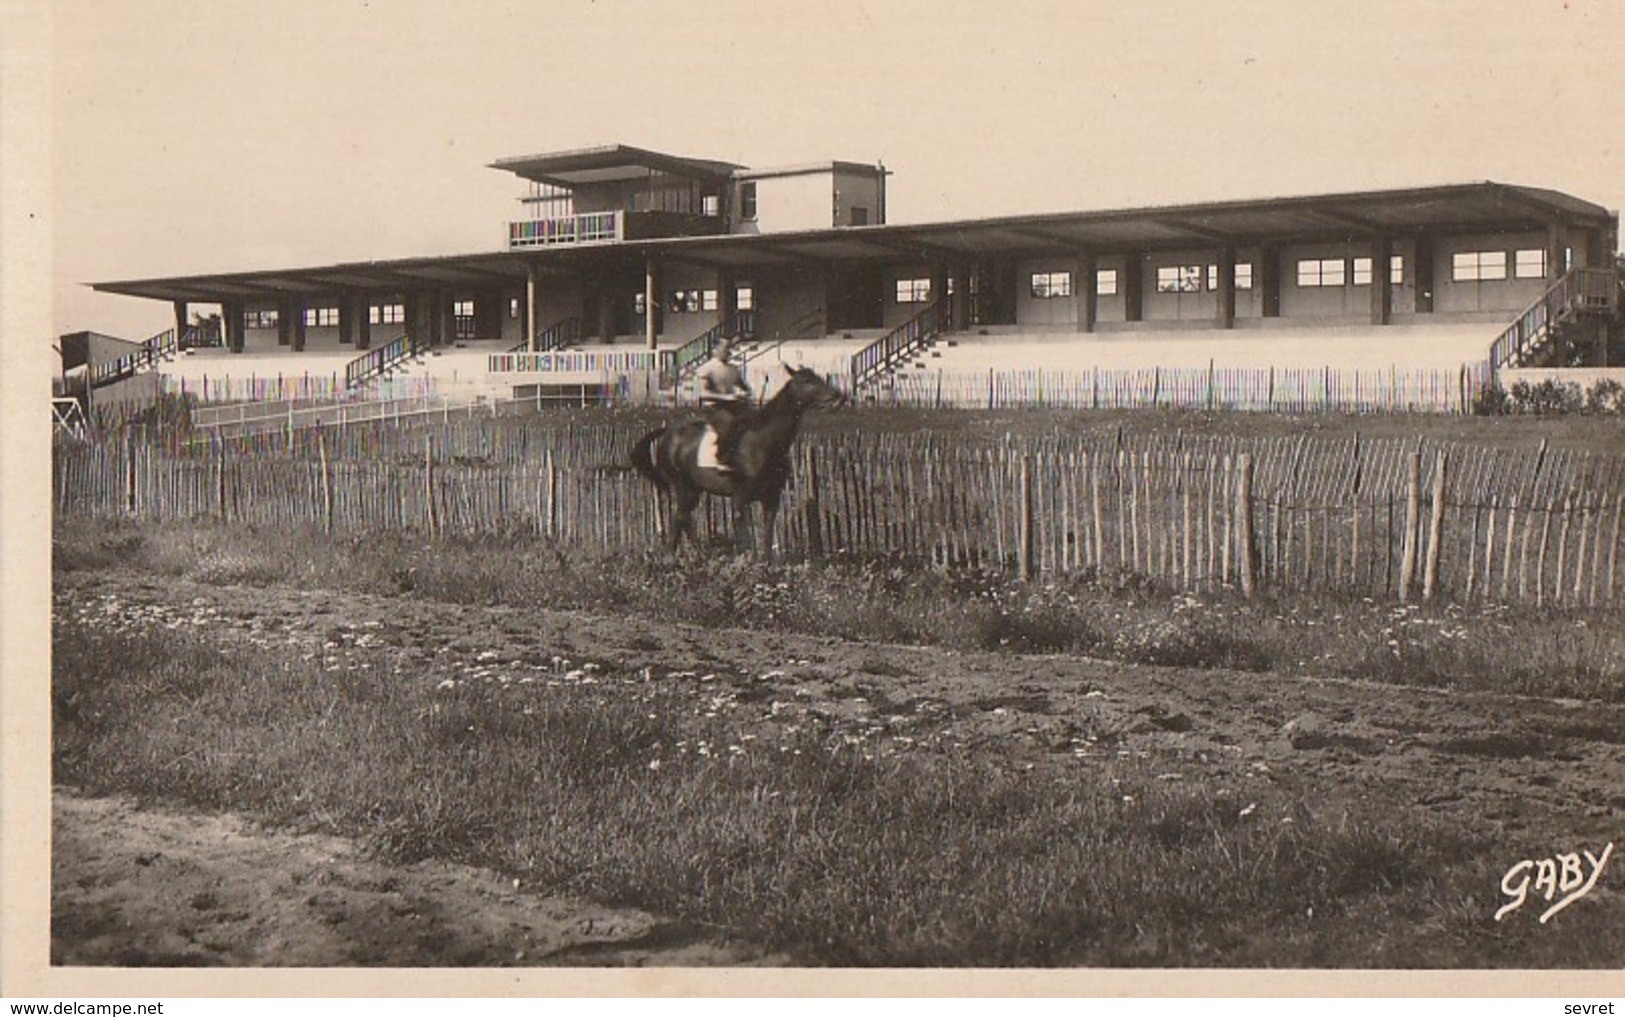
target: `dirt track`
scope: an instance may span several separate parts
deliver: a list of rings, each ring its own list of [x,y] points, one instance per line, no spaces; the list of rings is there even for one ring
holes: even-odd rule
[[[1198,782],[1244,806],[1264,788],[1309,795],[1326,805],[1355,800],[1446,816],[1509,844],[1548,843],[1555,852],[1617,840],[1625,804],[1625,707],[1231,672],[1155,668],[1060,657],[959,653],[554,612],[528,612],[282,587],[241,589],[138,576],[71,574],[57,576],[58,609],[201,627],[246,644],[292,644],[335,655],[350,647],[395,653],[404,671],[435,681],[513,681],[542,672],[537,662],[560,658],[679,684],[764,742],[794,714],[867,738],[877,751],[983,752],[1016,770],[1066,768],[1084,779],[1104,760],[1133,758],[1165,780]],[[54,801],[53,958],[66,964],[259,965],[745,964],[774,962],[654,916],[537,896],[494,873],[437,863],[387,868],[333,837],[260,830],[235,818],[141,810],[124,800],[85,800],[60,787]],[[1595,897],[1620,896],[1605,878]]]

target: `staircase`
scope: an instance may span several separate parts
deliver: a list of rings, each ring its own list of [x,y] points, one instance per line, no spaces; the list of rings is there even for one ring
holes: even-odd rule
[[[773,338],[769,339],[759,334],[751,334],[748,342],[742,346],[740,363],[743,367],[783,346],[786,341],[805,337],[803,333],[811,332],[815,335],[823,335],[825,328],[825,313],[823,307],[814,307],[774,332]]]
[[[555,322],[536,337],[535,352],[547,352],[563,348],[580,341],[583,331],[583,320],[578,316],[570,316]],[[512,353],[532,352],[528,341],[523,341],[506,351]]]
[[[732,317],[721,322],[675,349],[672,353],[669,382],[674,388],[693,375],[703,363],[710,359],[716,345],[725,334],[755,335],[755,316],[753,311],[739,311]]]
[[[929,349],[935,342],[938,335],[952,327],[952,304],[945,298],[930,305],[887,334],[856,353],[851,358],[852,387],[855,392],[864,386],[879,382]]]
[[[1584,327],[1607,329],[1619,309],[1620,271],[1612,268],[1597,269],[1573,269],[1562,276],[1493,342],[1489,357],[1492,370],[1526,367],[1572,367],[1574,344],[1567,332]]]
[[[186,326],[179,334],[172,328],[151,336],[130,353],[120,358],[90,365],[87,372],[88,385],[92,390],[121,381],[153,368],[156,364],[170,360],[180,353],[189,349],[216,347],[222,344],[218,323],[205,323]]]
[[[370,379],[386,375],[408,360],[419,360],[430,345],[425,341],[419,340],[408,334],[404,334],[385,345],[365,352],[345,365],[345,390],[353,390]]]

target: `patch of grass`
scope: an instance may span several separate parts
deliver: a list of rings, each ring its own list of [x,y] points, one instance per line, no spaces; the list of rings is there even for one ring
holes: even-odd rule
[[[66,519],[57,524],[57,569],[64,571],[118,567],[212,583],[287,583],[467,603],[619,613],[713,627],[745,627],[879,642],[1030,653],[1071,653],[1144,664],[1333,676],[1409,685],[1625,701],[1625,626],[1605,611],[1516,610],[1497,606],[1394,606],[1327,592],[1248,600],[1224,589],[1198,595],[1166,590],[1135,576],[1079,576],[1027,584],[984,569],[935,569],[892,561],[768,564],[737,554],[670,556],[652,549],[610,556],[582,553],[528,535],[435,540],[398,533],[333,539],[311,529],[283,530],[178,522],[144,526]]]
[[[440,858],[491,867],[536,887],[568,890],[721,929],[808,964],[932,966],[1309,964],[1395,966],[1519,961],[1494,945],[1525,933],[1485,921],[1504,846],[1411,814],[1349,812],[1332,803],[1265,789],[1250,809],[1214,788],[1169,784],[1125,761],[1047,775],[1010,771],[989,757],[923,752],[887,756],[850,743],[838,728],[807,724],[768,743],[744,740],[738,720],[702,707],[692,686],[606,672],[595,686],[495,685],[396,673],[387,656],[362,653],[335,665],[292,649],[249,650],[199,631],[98,628],[66,617],[55,629],[55,779],[93,793],[115,792],[237,811],[359,838],[390,859]],[[1571,966],[1615,964],[1610,939],[1585,920],[1539,930]]]

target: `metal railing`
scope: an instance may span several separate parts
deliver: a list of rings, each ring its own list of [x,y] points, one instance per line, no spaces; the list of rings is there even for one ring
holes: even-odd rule
[[[352,389],[369,379],[383,374],[402,362],[416,356],[427,348],[427,343],[418,340],[409,334],[404,334],[386,345],[367,351],[346,364],[344,374],[346,389]]]
[[[674,387],[694,373],[698,367],[710,358],[718,342],[724,334],[751,336],[756,335],[756,315],[754,310],[742,310],[673,350],[669,370],[668,383]]]
[[[804,337],[788,333],[796,333],[810,329],[821,335],[824,331],[825,313],[823,307],[813,307],[783,327],[774,330],[772,341],[746,352],[742,359],[742,365],[746,365],[779,349],[789,340]]]
[[[879,339],[852,355],[851,362],[851,375],[854,388],[873,382],[926,346],[934,336],[952,326],[952,309],[949,301],[939,299]]]
[[[555,322],[537,336],[534,352],[548,352],[579,341],[583,332],[583,320],[578,316],[570,316]],[[522,341],[505,352],[511,353],[532,352],[528,341]]]
[[[1563,275],[1538,299],[1525,310],[1491,345],[1489,360],[1494,369],[1523,366],[1548,342],[1554,329],[1580,311],[1610,313],[1617,308],[1618,269],[1573,269]]]
[[[509,249],[525,249],[566,245],[617,241],[624,237],[624,213],[619,211],[574,214],[569,216],[509,222]]]

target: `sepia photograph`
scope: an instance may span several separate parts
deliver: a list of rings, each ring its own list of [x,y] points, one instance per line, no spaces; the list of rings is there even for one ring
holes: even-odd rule
[[[1334,4],[697,0],[65,2],[14,6],[4,54],[5,656],[5,996],[388,995],[1621,995],[1625,984],[1625,408],[1625,8],[1605,0]]]

